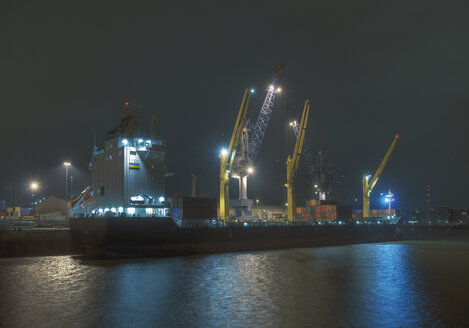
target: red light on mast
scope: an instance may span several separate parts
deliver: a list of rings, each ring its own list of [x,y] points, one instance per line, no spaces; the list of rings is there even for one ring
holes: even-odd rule
[[[125,103],[125,106],[129,106],[129,102],[127,100]]]

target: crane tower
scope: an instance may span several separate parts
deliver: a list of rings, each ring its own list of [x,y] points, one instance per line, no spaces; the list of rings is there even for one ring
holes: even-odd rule
[[[232,204],[235,209],[235,216],[247,216],[251,215],[252,205],[252,201],[248,200],[247,195],[247,177],[254,172],[253,165],[258,155],[272,115],[272,111],[276,95],[282,90],[278,86],[279,75],[281,71],[285,66],[284,64],[277,64],[274,69],[274,73],[271,84],[267,90],[267,94],[261,108],[255,125],[251,125],[250,120],[247,120],[242,132],[238,153],[233,168],[233,177],[239,179],[239,195],[238,200],[233,200]]]

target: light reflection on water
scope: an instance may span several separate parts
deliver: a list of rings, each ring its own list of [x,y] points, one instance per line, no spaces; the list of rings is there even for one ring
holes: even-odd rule
[[[0,260],[0,326],[5,327],[97,327],[305,327],[309,326],[324,327],[344,326],[355,327],[402,327],[463,326],[467,319],[464,307],[469,290],[466,278],[469,271],[469,242],[410,242],[398,244],[369,244],[338,247],[316,248],[156,259],[91,261],[85,262],[69,257],[49,257],[6,259]]]

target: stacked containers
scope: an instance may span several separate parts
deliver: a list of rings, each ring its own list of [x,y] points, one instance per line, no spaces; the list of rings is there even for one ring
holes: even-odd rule
[[[308,219],[308,216],[306,207],[297,207],[296,210],[296,218],[302,220]]]
[[[377,215],[382,216],[387,215],[391,215],[395,214],[395,209],[371,209],[370,212],[371,215]]]

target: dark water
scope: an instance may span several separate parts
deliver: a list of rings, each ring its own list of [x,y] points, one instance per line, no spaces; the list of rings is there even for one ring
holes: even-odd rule
[[[0,260],[0,326],[7,327],[341,327],[469,327],[469,242],[428,242],[417,242],[355,245],[351,246],[242,253],[159,259],[121,260],[86,262],[67,256],[6,259]]]

